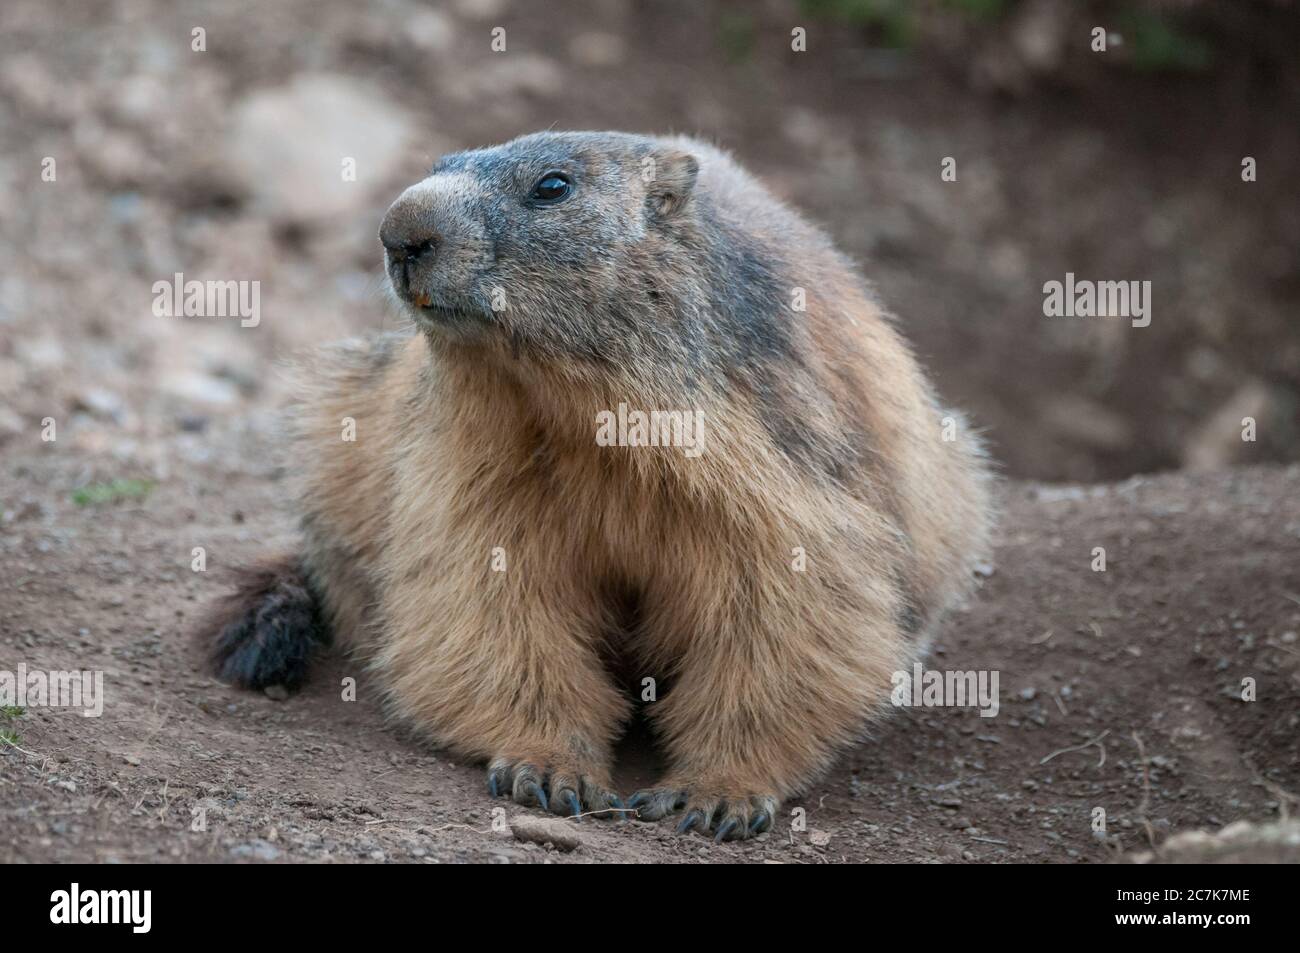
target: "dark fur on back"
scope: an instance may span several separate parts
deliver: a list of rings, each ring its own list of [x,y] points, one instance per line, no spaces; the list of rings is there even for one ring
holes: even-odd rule
[[[236,571],[236,590],[219,603],[197,636],[209,649],[209,661],[216,677],[242,688],[260,689],[277,684],[296,690],[305,680],[312,651],[329,643],[331,636],[319,610],[319,605],[295,557],[287,556]]]

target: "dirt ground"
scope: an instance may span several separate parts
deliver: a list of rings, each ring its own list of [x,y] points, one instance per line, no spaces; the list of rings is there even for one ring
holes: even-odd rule
[[[1185,831],[1294,815],[1300,790],[1300,382],[1297,76],[1274,46],[1294,33],[1294,7],[1232,5],[1209,73],[1146,73],[1130,68],[1134,42],[1105,60],[1079,53],[1072,29],[1115,5],[1023,0],[997,23],[939,24],[911,51],[881,48],[879,31],[776,0],[749,8],[691,2],[528,5],[499,0],[241,3],[9,0],[0,9],[0,566],[0,669],[103,669],[108,706],[101,719],[33,707],[0,721],[0,860],[1103,861]],[[988,720],[969,710],[898,710],[803,799],[808,831],[791,832],[789,816],[758,843],[719,846],[662,825],[583,823],[581,849],[561,853],[496,832],[482,774],[386,727],[368,674],[340,658],[325,663],[302,694],[285,701],[233,691],[206,678],[184,636],[231,566],[293,536],[275,419],[285,396],[275,362],[317,342],[398,323],[382,306],[376,227],[386,205],[440,154],[552,126],[693,132],[721,142],[861,262],[946,395],[985,429],[1008,479],[1000,548],[975,600],[944,629],[934,658],[946,668],[999,670],[1002,712]],[[1042,284],[1065,275],[1153,281],[1153,324],[1057,322],[1042,315]],[[188,278],[260,281],[261,323],[156,316],[151,286],[180,272]],[[625,751],[624,787],[645,779],[654,755],[636,738]],[[809,27],[809,53],[789,52],[790,23]],[[339,157],[356,158],[357,181],[340,183]],[[488,51],[495,25],[508,30],[507,52]],[[1258,419],[1258,441],[1239,439],[1244,415]],[[340,700],[340,679],[358,679],[356,702]],[[1244,155],[1259,161],[1258,181],[1241,181]],[[190,571],[194,546],[207,550],[208,572]],[[942,158],[957,159],[957,182],[939,179]],[[1257,701],[1240,701],[1242,678],[1256,679]],[[1097,545],[1109,554],[1105,573],[1090,569]],[[1106,811],[1106,835],[1092,832],[1095,808]]]
[[[722,845],[660,825],[583,821],[578,851],[556,852],[492,831],[492,811],[534,813],[487,797],[482,768],[455,762],[386,727],[372,682],[363,669],[337,658],[321,666],[303,692],[284,701],[234,690],[208,679],[182,635],[221,583],[220,573],[290,530],[273,472],[196,464],[137,503],[105,504],[89,512],[69,499],[82,478],[78,461],[53,453],[27,464],[20,512],[8,522],[0,574],[8,583],[0,651],[37,669],[102,668],[108,705],[102,718],[33,707],[12,723],[20,747],[0,746],[0,860],[254,860],[800,862],[1101,862],[1188,830],[1275,819],[1300,787],[1300,466],[1136,479],[1110,486],[1008,484],[1004,536],[993,571],[968,609],[953,618],[935,649],[933,666],[1000,671],[1001,710],[986,720],[973,709],[899,709],[791,809],[805,808],[808,831],[792,832],[789,816],[756,843]],[[644,778],[645,749],[626,749],[620,778],[626,792]],[[209,573],[190,571],[190,547],[201,538],[209,549]],[[356,701],[342,701],[341,679],[358,679]],[[1107,549],[1106,572],[1090,568],[1095,545]],[[1258,700],[1241,701],[1242,679],[1255,679]],[[1107,814],[1104,839],[1091,830],[1096,807]],[[206,831],[191,831],[196,807],[206,815]]]

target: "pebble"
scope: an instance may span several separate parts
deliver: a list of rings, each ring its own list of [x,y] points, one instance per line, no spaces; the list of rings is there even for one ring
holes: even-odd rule
[[[516,840],[541,844],[551,844],[560,850],[569,851],[575,850],[583,844],[582,836],[571,822],[555,818],[540,818],[523,815],[512,818],[510,824],[512,834]]]
[[[256,839],[248,843],[241,844],[231,848],[229,852],[232,857],[243,859],[251,859],[265,861],[273,861],[279,858],[281,853],[279,849],[265,840]]]

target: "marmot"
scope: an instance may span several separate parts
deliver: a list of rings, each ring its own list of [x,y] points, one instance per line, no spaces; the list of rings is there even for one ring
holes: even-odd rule
[[[913,355],[856,271],[828,240],[717,149],[693,138],[548,131],[443,158],[389,208],[379,232],[392,293],[417,330],[329,348],[304,370],[291,468],[301,476],[302,550],[254,571],[208,627],[217,674],[243,686],[298,685],[314,648],[332,639],[374,663],[393,713],[442,747],[488,764],[488,790],[562,814],[627,812],[651,820],[685,810],[680,827],[740,839],[769,828],[782,801],[806,788],[888,703],[892,672],[910,669],[944,610],[966,591],[990,529],[989,479],[978,441],[955,412],[941,409]],[[644,710],[669,763],[665,778],[624,802],[611,787],[612,750],[646,685],[657,688]],[[646,432],[645,420],[672,421],[663,411],[691,414],[693,449]],[[620,440],[597,438],[617,413]]]

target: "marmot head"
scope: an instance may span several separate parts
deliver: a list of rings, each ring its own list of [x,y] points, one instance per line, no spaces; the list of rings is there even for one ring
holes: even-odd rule
[[[663,372],[698,362],[707,338],[746,332],[717,326],[729,311],[752,320],[753,296],[763,296],[768,311],[781,295],[764,258],[743,230],[735,234],[713,198],[696,185],[701,161],[731,165],[723,155],[698,142],[615,133],[545,132],[526,136],[500,146],[446,155],[426,178],[406,190],[389,209],[379,230],[393,292],[418,325],[436,339],[501,345],[515,359],[627,367],[630,362]]]

